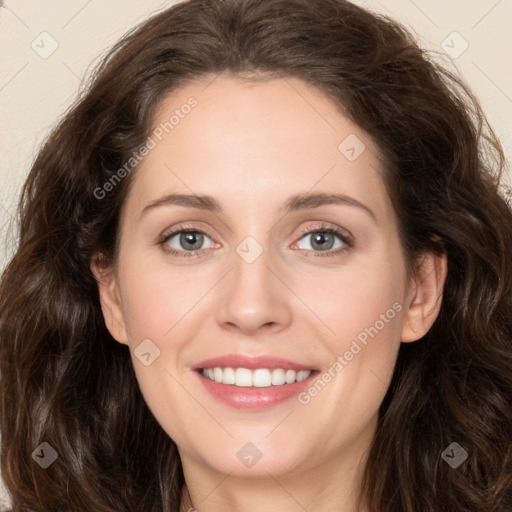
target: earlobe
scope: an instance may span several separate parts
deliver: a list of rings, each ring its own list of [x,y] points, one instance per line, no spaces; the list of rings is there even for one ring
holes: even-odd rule
[[[98,284],[99,297],[104,319],[106,326],[113,338],[122,344],[128,344],[125,319],[118,288],[117,278],[113,269],[106,262],[102,254],[96,253],[91,261],[90,268]]]
[[[420,261],[414,276],[411,281],[411,286],[409,292],[410,302],[404,317],[401,338],[401,342],[412,342],[417,340],[424,336],[432,326],[438,315],[441,307],[443,291],[447,273],[447,257],[445,253],[440,255],[429,252],[423,255]]]

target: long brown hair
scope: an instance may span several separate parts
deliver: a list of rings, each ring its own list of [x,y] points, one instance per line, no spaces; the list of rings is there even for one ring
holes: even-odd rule
[[[387,187],[397,212],[402,243],[410,266],[425,249],[447,253],[449,270],[440,313],[429,333],[416,343],[402,344],[391,384],[380,410],[379,426],[367,462],[361,496],[372,512],[511,511],[512,505],[512,211],[497,190],[505,162],[503,152],[478,103],[464,82],[419,47],[406,29],[385,16],[370,13],[344,0],[188,0],[157,14],[122,39],[99,66],[89,86],[43,145],[24,185],[19,206],[19,245],[2,278],[0,290],[0,320],[1,470],[15,512],[119,511],[177,512],[184,479],[177,448],[152,415],[140,393],[127,347],[115,342],[106,329],[90,264],[94,252],[101,250],[109,260],[115,262],[120,210],[136,168],[99,199],[99,192],[147,139],[157,104],[169,92],[196,78],[226,72],[300,78],[319,88],[375,140],[385,159]],[[59,455],[47,469],[41,469],[33,453],[44,441]],[[455,441],[469,457],[454,470],[441,455]]]

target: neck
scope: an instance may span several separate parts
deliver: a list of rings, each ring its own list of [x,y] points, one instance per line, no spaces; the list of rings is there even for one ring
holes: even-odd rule
[[[368,512],[367,508],[356,508],[357,492],[360,486],[365,457],[360,454],[359,460],[356,464],[353,458],[346,459],[344,464],[338,456],[324,462],[320,467],[309,468],[307,471],[275,476],[267,472],[269,478],[240,478],[230,475],[224,475],[211,471],[205,471],[204,467],[200,470],[189,463],[184,465],[186,483],[183,488],[180,512],[237,512],[241,510],[247,511],[286,512],[303,512],[308,509],[318,512]]]

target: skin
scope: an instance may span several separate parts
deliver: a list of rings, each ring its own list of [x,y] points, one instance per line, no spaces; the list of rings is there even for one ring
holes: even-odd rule
[[[377,426],[378,410],[389,385],[400,343],[417,341],[429,330],[439,311],[446,274],[446,258],[425,254],[415,274],[408,280],[395,214],[383,180],[378,151],[370,137],[348,119],[323,94],[296,78],[250,82],[228,74],[195,82],[171,93],[159,106],[154,125],[165,121],[192,96],[199,102],[145,158],[136,174],[122,211],[119,256],[115,268],[102,268],[97,257],[90,266],[97,277],[106,324],[115,340],[129,346],[140,388],[154,416],[178,445],[188,489],[180,510],[219,511],[353,511],[363,464]],[[283,357],[327,371],[358,335],[382,317],[396,303],[402,308],[325,387],[304,406],[295,398],[264,411],[240,411],[215,400],[204,388],[190,367],[207,358],[233,353]],[[199,253],[189,258],[169,255],[158,242],[161,236],[184,223],[208,234]],[[375,219],[363,208],[346,204],[332,204],[282,214],[279,209],[288,197],[310,191],[344,194],[370,208]],[[149,203],[170,193],[207,194],[216,197],[224,211],[215,213],[177,205],[158,206],[140,214]],[[329,255],[313,247],[313,235],[301,233],[301,229],[315,230],[321,222],[323,227],[340,227],[354,238],[353,248],[336,238]],[[160,356],[147,367],[132,352],[146,338],[160,349]],[[350,134],[356,135],[367,148],[352,162],[337,147]],[[263,252],[249,264],[235,250],[248,235],[257,241]],[[249,469],[236,456],[246,442],[254,443],[263,457]],[[167,245],[186,252],[177,235]]]

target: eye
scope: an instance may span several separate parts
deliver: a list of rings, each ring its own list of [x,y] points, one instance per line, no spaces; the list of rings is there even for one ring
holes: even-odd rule
[[[195,255],[200,251],[206,248],[204,245],[207,239],[211,239],[208,235],[199,229],[190,227],[190,228],[183,227],[178,230],[163,235],[159,243],[165,251],[174,255],[186,257],[190,257]],[[209,246],[212,247],[213,243]]]
[[[306,234],[299,240],[311,240],[305,245],[309,245],[309,247],[298,247],[310,252],[320,253],[327,253],[325,254],[315,254],[319,256],[331,256],[344,252],[353,246],[353,241],[350,235],[342,229],[330,227],[320,226],[321,227],[309,228],[308,229],[301,231]],[[336,239],[338,239],[338,243],[336,245]],[[300,245],[300,241],[296,243]]]
[[[333,256],[341,254],[354,246],[352,236],[347,232],[340,228],[321,225],[301,230],[303,235],[296,244],[301,249],[316,256]],[[201,230],[192,226],[181,226],[169,233],[164,233],[158,243],[164,251],[170,254],[182,257],[190,257],[197,256],[202,250],[216,246],[211,237]],[[305,247],[299,246],[305,244],[301,240],[306,240],[309,238],[310,240]]]

